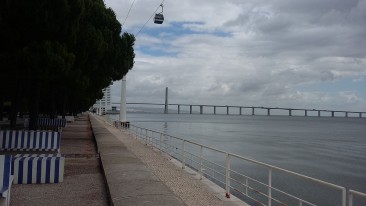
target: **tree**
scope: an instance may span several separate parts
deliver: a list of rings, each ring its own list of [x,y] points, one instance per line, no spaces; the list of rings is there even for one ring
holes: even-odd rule
[[[64,115],[68,112],[76,112],[89,108],[101,94],[101,90],[115,80],[119,80],[133,67],[135,54],[133,48],[135,39],[133,35],[125,33],[121,35],[121,25],[117,20],[113,10],[106,8],[102,0],[55,0],[51,1],[37,0],[32,1],[24,0],[1,0],[0,5],[0,42],[1,46],[0,53],[0,63],[5,69],[1,70],[1,84],[0,92],[5,95],[0,101],[11,101],[12,109],[12,124],[15,125],[16,115],[19,110],[19,102],[25,102],[24,108],[28,108],[30,112],[30,125],[33,130],[37,128],[37,120],[39,112],[53,116],[60,114]]]

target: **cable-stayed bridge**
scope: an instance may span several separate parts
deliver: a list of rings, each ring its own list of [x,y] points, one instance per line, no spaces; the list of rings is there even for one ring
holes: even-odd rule
[[[204,104],[175,104],[153,103],[146,103],[128,102],[127,105],[144,106],[160,106],[164,109],[164,113],[175,112],[179,114],[183,113],[196,114],[218,114],[218,108],[222,112],[219,114],[233,115],[265,115],[269,116],[273,115],[273,111],[281,111],[283,116],[285,113],[289,116],[295,116],[294,113],[296,110],[296,116],[316,116],[320,117],[324,116],[331,117],[339,116],[348,117],[357,117],[362,118],[366,116],[366,112],[361,112],[341,110],[310,109],[302,108],[271,107],[253,106],[214,105]],[[116,102],[111,103],[115,105],[121,104]],[[225,113],[222,113],[223,109]]]

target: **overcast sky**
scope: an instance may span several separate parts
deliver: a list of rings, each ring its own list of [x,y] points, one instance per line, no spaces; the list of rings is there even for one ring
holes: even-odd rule
[[[164,0],[165,22],[161,25],[154,24],[152,18],[140,33],[138,32],[160,4],[162,0],[136,0],[123,27],[122,31],[137,34],[135,49],[136,56],[134,69],[127,74],[127,102],[149,102],[164,103],[165,87],[169,87],[169,103],[206,104],[252,106],[290,107],[297,108],[338,109],[354,111],[366,111],[366,0],[182,0]],[[124,22],[133,0],[105,0],[106,5],[114,10],[120,23]],[[113,102],[119,102],[121,82],[115,82],[112,88]]]

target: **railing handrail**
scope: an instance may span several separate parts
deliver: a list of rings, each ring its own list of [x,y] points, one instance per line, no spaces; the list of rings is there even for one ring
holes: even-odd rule
[[[357,195],[361,197],[365,197],[366,199],[366,193],[364,193],[350,189],[349,192],[349,194],[353,194]]]
[[[159,133],[182,141],[188,142],[195,145],[204,147],[204,148],[219,152],[220,153],[224,154],[228,154],[231,156],[248,161],[256,164],[270,168],[287,173],[293,175],[306,179],[310,180],[332,187],[342,190],[344,187],[331,183],[315,178],[304,175],[288,170],[272,165],[258,161],[232,153],[228,152],[218,149],[205,145],[192,141],[177,137],[158,131],[150,129],[148,129],[134,125],[129,125],[140,129],[148,130],[147,131]]]

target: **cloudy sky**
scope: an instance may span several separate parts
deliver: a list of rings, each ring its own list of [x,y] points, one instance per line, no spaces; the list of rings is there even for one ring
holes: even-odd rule
[[[161,25],[154,24],[152,18],[140,32],[141,28],[159,6],[162,0],[135,0],[127,20],[125,20],[133,0],[105,0],[106,5],[114,10],[118,19],[123,24],[123,31],[137,35],[135,49],[136,56],[134,69],[127,74],[127,102],[145,102],[164,103],[165,87],[169,87],[169,103],[206,104],[252,106],[261,106],[327,109],[338,109],[354,111],[366,111],[366,0],[188,0],[164,0],[165,22]],[[115,82],[112,88],[113,101],[119,102],[120,82]]]

